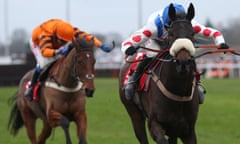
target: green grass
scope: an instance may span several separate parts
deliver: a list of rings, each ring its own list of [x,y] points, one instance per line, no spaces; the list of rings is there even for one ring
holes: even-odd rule
[[[198,139],[198,143],[203,144],[216,144],[223,143],[240,144],[240,138],[239,126],[240,116],[240,79],[213,79],[211,80],[203,80],[202,83],[207,89],[207,93],[204,104],[200,106],[199,115],[196,128]],[[99,78],[95,80],[96,90],[94,97],[87,99],[88,131],[88,144],[129,144],[138,143],[133,132],[128,115],[120,100],[118,92],[118,80],[109,78]],[[0,129],[0,143],[15,144],[24,144],[29,143],[25,133],[25,128],[21,129],[16,137],[11,136],[7,130],[7,125],[10,108],[7,102],[9,97],[15,93],[18,87],[0,87],[0,120],[1,124]],[[54,134],[49,138],[47,143],[53,143],[64,144],[65,140],[63,132],[61,128],[56,128]],[[72,122],[70,129],[73,143],[77,143],[75,126]],[[38,125],[38,132],[41,127],[40,119]],[[154,143],[151,139],[149,143],[153,144]]]
[[[216,80],[204,80],[203,83],[207,89],[207,94],[205,98],[205,103],[200,106],[199,118],[197,124],[197,131],[198,135],[199,143],[203,143],[216,144],[223,143],[240,144],[240,134],[239,130],[240,116],[240,79],[230,79],[220,80],[214,79]]]

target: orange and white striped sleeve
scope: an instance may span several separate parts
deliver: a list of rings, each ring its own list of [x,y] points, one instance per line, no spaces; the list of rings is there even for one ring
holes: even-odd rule
[[[48,57],[53,57],[55,54],[55,50],[53,48],[52,40],[51,36],[42,35],[39,40],[39,47],[43,56]]]
[[[92,40],[94,41],[94,46],[99,47],[103,44],[102,43],[100,40],[88,33],[80,30],[81,29],[76,28],[74,29],[75,31],[75,37],[84,38],[89,42]]]

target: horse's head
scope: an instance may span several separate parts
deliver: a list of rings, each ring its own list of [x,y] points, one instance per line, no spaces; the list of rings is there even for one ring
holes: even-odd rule
[[[89,43],[87,43],[85,39],[83,39],[77,38],[73,40],[73,45],[75,48],[77,52],[76,55],[76,59],[75,66],[73,74],[74,76],[79,78],[84,84],[83,87],[85,90],[85,92],[86,96],[91,97],[93,96],[94,91],[95,87],[94,86],[95,68],[94,69],[95,61],[96,61],[94,55],[93,46],[93,41],[92,41]]]
[[[192,3],[191,3],[187,11],[187,13],[183,12],[176,13],[176,11],[173,5],[174,4],[170,4],[168,14],[171,24],[169,28],[168,29],[168,38],[170,50],[170,55],[175,58],[178,65],[177,69],[179,72],[183,72],[187,70],[188,70],[186,66],[191,63],[192,59],[191,58],[195,53],[195,48],[193,43],[194,39],[194,31],[191,22],[194,16],[194,7]]]
[[[191,95],[193,89],[192,88],[194,82],[196,70],[196,66],[195,61],[193,57],[195,54],[195,48],[193,43],[194,39],[194,31],[191,22],[194,16],[194,8],[191,3],[187,11],[188,12],[176,12],[175,8],[174,8],[173,4],[170,4],[168,13],[170,21],[170,27],[168,27],[168,43],[170,48],[169,53],[165,53],[164,58],[167,61],[164,61],[159,69],[160,74],[160,78],[166,88],[172,92],[181,96],[187,96]]]

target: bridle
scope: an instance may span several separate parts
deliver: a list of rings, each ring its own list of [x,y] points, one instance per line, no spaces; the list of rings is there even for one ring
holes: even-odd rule
[[[79,74],[78,68],[80,67],[79,61],[80,63],[79,59],[80,55],[84,53],[86,57],[87,58],[90,56],[88,55],[90,54],[86,53],[83,52],[89,51],[93,51],[92,48],[82,48],[81,50],[77,51],[77,53],[74,57],[74,63],[72,73],[72,77],[76,79],[76,80],[80,80],[80,77],[83,75]],[[90,80],[94,79],[95,75],[92,73],[87,73],[85,76],[85,78]]]

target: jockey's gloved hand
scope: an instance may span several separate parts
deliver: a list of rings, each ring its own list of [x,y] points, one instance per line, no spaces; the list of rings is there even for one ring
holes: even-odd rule
[[[64,55],[68,54],[69,50],[68,48],[62,48],[64,49],[59,49],[55,50],[55,54],[58,55],[59,54]]]
[[[100,47],[104,52],[108,52],[112,51],[113,48],[103,44],[103,45],[100,46]]]
[[[69,48],[64,48],[59,52],[63,55],[64,55],[68,54],[69,50]]]
[[[221,43],[219,49],[228,49],[230,47],[225,43]]]
[[[130,48],[129,46],[125,52],[126,55],[134,55],[132,54],[136,53],[137,49],[133,46],[130,46]]]

